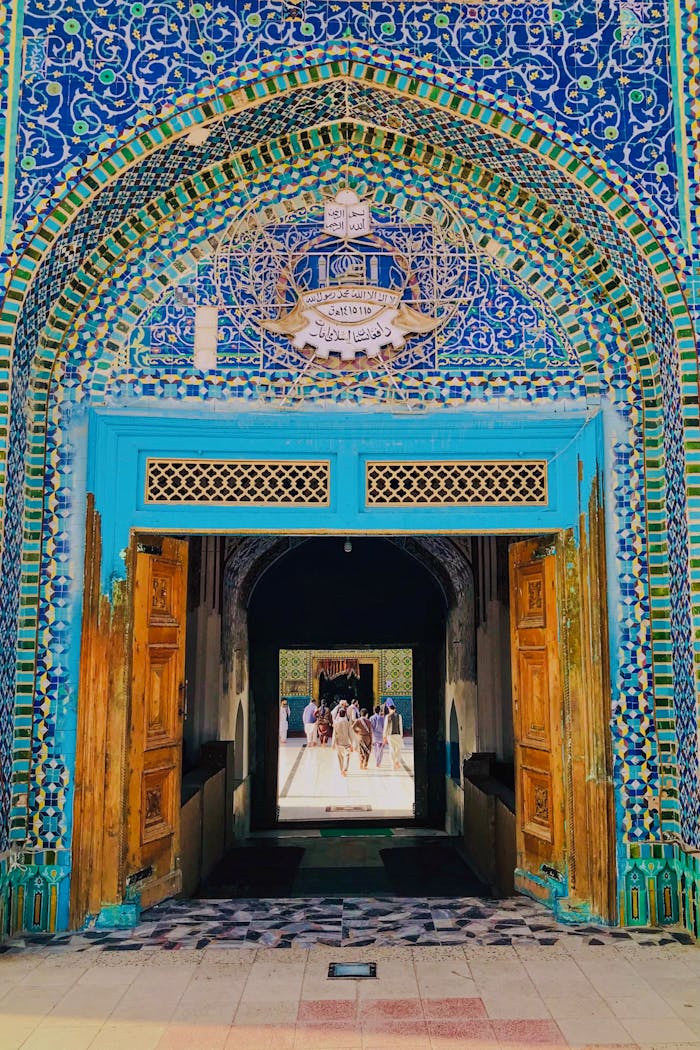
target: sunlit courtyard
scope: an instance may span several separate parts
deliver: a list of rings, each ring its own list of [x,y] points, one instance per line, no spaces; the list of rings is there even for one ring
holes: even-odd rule
[[[411,738],[404,738],[399,769],[394,769],[388,749],[384,753],[381,766],[377,768],[374,756],[370,757],[368,769],[360,769],[359,752],[351,753],[347,778],[341,775],[336,754],[330,745],[308,747],[305,740],[290,737],[279,749],[278,790],[279,818],[280,822],[361,819],[412,819],[414,812],[414,781],[413,748]]]

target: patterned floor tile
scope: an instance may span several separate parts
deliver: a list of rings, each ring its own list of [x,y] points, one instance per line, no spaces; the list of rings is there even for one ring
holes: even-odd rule
[[[687,935],[677,929],[618,930],[590,925],[559,925],[546,908],[525,898],[492,901],[475,898],[356,898],[320,897],[309,899],[283,899],[192,901],[167,901],[143,913],[142,922],[133,930],[114,931],[89,929],[73,934],[23,936],[6,943],[0,951],[14,953],[48,948],[53,952],[137,951],[143,948],[170,950],[254,947],[307,949],[315,946],[388,948],[404,946],[438,946],[461,945],[504,947],[551,946],[560,943],[613,947],[617,944],[660,947],[691,941]]]

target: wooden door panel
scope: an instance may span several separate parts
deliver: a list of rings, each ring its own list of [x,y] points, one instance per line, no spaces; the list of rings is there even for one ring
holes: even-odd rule
[[[542,864],[564,871],[564,848],[562,730],[563,713],[560,683],[556,569],[556,555],[541,552],[539,541],[523,541],[510,548],[511,636],[514,714],[514,751],[516,771],[516,839],[518,872],[521,883],[526,883],[529,875],[539,876]],[[536,879],[527,883],[529,892],[538,892]]]
[[[142,845],[163,840],[173,835],[175,830],[175,796],[174,791],[176,776],[176,765],[172,764],[144,770],[142,778],[142,808],[141,841]]]
[[[546,584],[543,564],[518,565],[518,582],[515,607],[516,611],[516,621],[518,630],[529,629],[546,629],[546,611],[545,594]]]
[[[154,559],[151,568],[151,602],[148,621],[150,627],[167,626],[178,628],[179,623],[177,603],[179,598],[179,563],[169,563],[161,558]]]
[[[524,834],[531,836],[550,844],[554,842],[554,833],[552,803],[552,779],[548,769],[544,770],[534,768],[528,765],[523,765],[521,771],[522,825]]]
[[[149,646],[148,658],[146,664],[147,680],[145,684],[144,706],[145,712],[145,749],[150,750],[164,746],[177,744],[180,739],[181,716],[180,712],[181,698],[181,663],[179,647]]]
[[[139,551],[135,559],[131,699],[127,756],[128,770],[126,878],[138,873],[142,904],[147,906],[178,890],[181,882],[179,867],[179,826],[182,747],[186,608],[187,541],[163,539],[161,554]]]
[[[518,654],[519,712],[520,744],[524,746],[548,750],[550,746],[550,712],[549,665],[547,649],[519,649]]]

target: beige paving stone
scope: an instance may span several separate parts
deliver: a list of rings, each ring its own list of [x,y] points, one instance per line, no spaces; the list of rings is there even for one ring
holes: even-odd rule
[[[123,1023],[109,1023],[100,1030],[94,1040],[90,1045],[89,1050],[155,1050],[160,1039],[165,1029],[163,1025],[133,1024]]]
[[[692,1006],[700,1005],[700,977],[690,976],[686,972],[682,977],[657,979],[652,982],[655,992],[668,1000],[683,1001]]]
[[[580,966],[575,958],[567,956],[540,958],[532,957],[522,960],[525,970],[531,980],[538,984],[545,984],[551,982],[589,984],[589,977],[585,969]]]
[[[644,995],[623,997],[611,996],[607,997],[607,1002],[614,1014],[621,1019],[634,1018],[646,1019],[659,1018],[671,1018],[675,1017],[673,1008],[667,1001],[660,996],[652,993],[645,993]]]
[[[519,944],[515,945],[515,950],[519,958],[524,962],[535,960],[545,963],[550,960],[560,960],[567,959],[573,962],[572,957],[566,942],[558,942],[553,945],[527,944]]]
[[[54,988],[47,989],[40,985],[24,983],[7,989],[0,999],[0,1017],[7,1015],[22,1015],[42,1017],[50,1012],[63,997],[66,989]]]
[[[544,1001],[554,1020],[563,1019],[571,1019],[592,1017],[613,1019],[614,1015],[608,1004],[601,996],[583,997],[576,994],[569,994],[568,986],[564,985],[560,990],[563,994],[553,997],[545,996]]]
[[[238,1004],[238,996],[228,1000],[195,1000],[182,998],[178,1004],[171,1018],[171,1024],[182,1023],[228,1025],[232,1023]]]
[[[297,963],[284,965],[280,967],[273,964],[256,962],[252,968],[246,981],[242,995],[243,1001],[298,1001],[300,995],[304,974],[305,965]]]
[[[412,1040],[410,1036],[398,1039],[394,1037],[386,1036],[383,1041],[379,1042],[370,1035],[363,1035],[362,1050],[425,1050],[426,1044],[423,1042],[416,1042]],[[428,1043],[429,1048],[434,1045],[431,1039]]]
[[[59,1026],[53,1023],[41,1025],[33,1031],[22,1045],[22,1050],[88,1050],[100,1030],[101,1025],[87,1024],[89,1023]]]
[[[15,984],[27,978],[42,962],[41,956],[24,953],[14,955],[10,954],[0,957],[0,988],[6,988],[11,984]]]
[[[600,989],[591,984],[583,975],[571,977],[566,973],[559,981],[552,977],[540,978],[533,975],[533,983],[539,995],[544,999],[563,996],[568,997],[578,997],[582,999],[594,999],[600,995]]]
[[[616,1046],[635,1045],[636,1041],[618,1019],[602,1017],[565,1018],[561,1017],[556,1019],[559,1027],[571,1047]]]
[[[698,1044],[695,1042],[690,1043],[686,1042],[675,1042],[671,1043],[667,1042],[656,1042],[652,1043],[644,1043],[639,1045],[639,1050],[698,1050]]]
[[[612,997],[623,998],[636,996],[641,997],[654,995],[654,990],[652,986],[638,977],[631,978],[625,975],[618,975],[611,973],[604,972],[600,974],[590,974],[589,979],[592,986],[601,994]]]
[[[244,1001],[238,1004],[233,1021],[233,1026],[244,1026],[260,1024],[295,1024],[298,1012],[298,998],[280,1001]]]
[[[202,958],[198,971],[198,977],[210,973],[237,973],[247,975],[259,954],[257,950],[252,950],[237,948],[232,950],[222,944],[222,948],[208,948],[201,951]]]
[[[167,966],[155,966],[150,963],[142,969],[138,981],[153,988],[183,989],[195,975],[200,972],[200,968],[192,963]]]
[[[296,1027],[294,1045],[295,1050],[359,1050],[362,1046],[362,1030],[354,1024],[340,1021],[329,1021],[322,1024],[301,1024]]]
[[[444,963],[450,964],[455,963],[463,963],[466,958],[463,946],[436,946],[426,945],[416,947],[412,949],[412,953],[414,964],[418,964],[422,966]]]
[[[160,994],[155,994],[151,991],[139,988],[132,988],[120,999],[111,1015],[111,1019],[115,1021],[145,1022],[160,1024],[164,1024],[170,1021],[176,1009],[181,996],[181,991],[167,996],[163,990]]]
[[[622,978],[631,979],[638,977],[638,973],[625,956],[616,951],[610,952],[601,947],[602,955],[588,954],[581,953],[574,958],[578,966],[587,975],[616,975]]]
[[[280,948],[263,946],[256,949],[254,962],[261,966],[270,965],[280,968],[290,964],[303,966],[307,961],[310,949],[298,947]],[[248,954],[246,950],[234,948],[229,951],[232,956],[244,956]],[[212,955],[216,954],[216,949],[207,949]],[[316,951],[315,947],[311,950]]]
[[[127,967],[114,967],[100,965],[98,961],[80,976],[73,987],[76,989],[81,988],[101,989],[116,988],[126,989],[143,975],[145,969],[140,965],[134,965]]]
[[[327,977],[328,964],[325,963],[318,967],[311,963],[307,967],[304,977],[300,998],[304,1000],[355,1000],[358,995],[358,987],[361,981],[352,979],[332,980]]]
[[[224,1050],[292,1050],[295,1039],[295,1029],[293,1024],[251,1024],[232,1027],[224,1045]]]
[[[507,963],[508,961],[519,962],[519,956],[515,949],[511,946],[501,945],[488,946],[484,945],[470,945],[465,945],[465,956],[471,967],[472,962],[487,962],[489,961]]]
[[[511,975],[505,972],[502,977],[492,976],[485,978],[475,975],[475,984],[482,998],[499,999],[506,995],[510,998],[523,999],[533,996],[538,996],[537,988],[527,975]]]
[[[230,1025],[218,1025],[213,1023],[187,1024],[168,1024],[157,1044],[157,1050],[223,1050],[230,1031]]]
[[[411,965],[412,949],[404,944],[380,946],[367,946],[355,948],[346,947],[338,948],[325,948],[331,961],[373,961],[380,962],[401,960],[404,965]],[[312,955],[316,953],[314,948]]]
[[[432,1044],[427,1025],[421,1021],[409,1023],[398,1020],[388,1021],[383,1025],[365,1027],[361,1033],[363,1050],[404,1050],[406,1044],[419,1050],[430,1050]]]
[[[152,963],[155,958],[163,955],[163,950],[156,947],[143,947],[137,951],[99,951],[90,956],[90,968],[128,969],[146,967]]]
[[[684,1019],[689,1028],[698,1036],[698,1043],[700,1047],[700,1019],[696,1020],[686,1020]]]
[[[63,1015],[68,1016],[72,1014],[81,1018],[89,1016],[98,1017],[102,1016],[106,1019],[120,1000],[127,992],[127,988],[119,985],[105,987],[101,985],[96,987],[75,984],[62,997],[51,1012],[51,1016]]]
[[[468,965],[473,979],[477,984],[487,984],[506,979],[515,983],[521,982],[526,983],[532,983],[524,963],[519,960],[504,960],[502,967],[497,961],[479,962],[469,961]]]
[[[684,1022],[679,1018],[637,1018],[623,1019],[622,1023],[636,1042],[648,1044],[665,1042],[670,1043],[674,1042],[691,1044],[696,1043],[696,1033]]]
[[[480,992],[475,982],[469,976],[463,976],[455,969],[431,973],[429,968],[420,968],[416,967],[416,976],[421,997],[426,998],[441,998],[446,997],[469,998],[480,998]]]
[[[149,951],[147,963],[149,969],[160,968],[171,971],[188,968],[195,968],[201,965],[203,954],[201,950],[197,949],[182,948],[175,951],[167,951],[159,950]],[[139,951],[139,956],[143,953]]]
[[[419,989],[410,951],[405,951],[404,961],[392,959],[383,961],[377,970],[377,980],[365,980],[357,983],[359,999],[397,998],[406,999],[419,997]]]
[[[588,944],[585,938],[573,937],[564,940],[571,954],[577,958],[586,957],[597,960],[599,965],[606,961],[614,966],[621,958],[626,960],[632,950],[636,947],[635,942],[630,940],[603,944]]]
[[[502,995],[495,997],[481,997],[489,1019],[546,1019],[551,1017],[551,1013],[545,1002],[536,994],[524,996],[507,994],[507,984]]]
[[[33,971],[31,977],[32,983],[39,983],[47,987],[68,987],[75,983],[91,966],[91,962],[80,957],[77,959],[59,954],[49,954]]]
[[[18,1050],[34,1030],[38,1019],[24,1018],[13,1020],[2,1017],[0,1020],[0,1050]]]

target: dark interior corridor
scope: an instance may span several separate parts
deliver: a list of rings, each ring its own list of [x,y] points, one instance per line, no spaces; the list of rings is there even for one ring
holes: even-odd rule
[[[459,840],[437,834],[416,834],[407,829],[371,828],[324,828],[311,838],[303,834],[255,837],[225,855],[198,891],[199,899],[306,897],[417,897],[488,896],[487,889],[472,872],[461,856]]]

